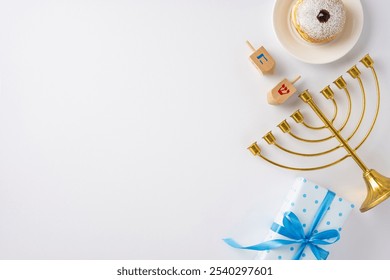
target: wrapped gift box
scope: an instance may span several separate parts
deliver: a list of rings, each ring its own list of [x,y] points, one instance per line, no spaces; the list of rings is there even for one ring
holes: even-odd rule
[[[257,259],[279,260],[284,259],[326,259],[332,246],[340,237],[343,225],[351,211],[355,206],[351,203],[340,197],[331,191],[303,178],[297,178],[282,207],[276,217],[269,233],[265,239],[264,242],[250,246],[242,246],[232,239],[225,239],[226,243],[233,247],[241,249],[246,249],[259,251]]]

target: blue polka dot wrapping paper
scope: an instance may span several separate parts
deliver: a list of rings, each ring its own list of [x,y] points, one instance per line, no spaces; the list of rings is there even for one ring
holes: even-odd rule
[[[287,196],[283,205],[275,218],[274,222],[283,226],[283,219],[286,212],[292,212],[298,217],[306,234],[321,204],[328,193],[328,189],[322,187],[304,178],[297,178],[294,183],[291,190]],[[336,194],[323,217],[314,230],[314,233],[320,232],[332,229],[336,230],[341,234],[343,225],[351,211],[355,206],[351,203]],[[301,245],[299,244],[291,244],[274,249],[262,251],[257,254],[256,259],[275,260],[291,260]],[[306,246],[302,254],[300,259],[305,260],[315,260],[317,259],[309,246]],[[284,236],[271,230],[264,241],[278,239],[288,239]],[[326,250],[331,254],[331,248],[333,244],[328,245],[320,245],[320,247]]]
[[[355,206],[335,193],[303,178],[297,178],[294,183],[282,206],[270,228],[269,232],[264,241],[256,240],[258,244],[245,245],[241,245],[240,240],[229,238],[224,239],[225,243],[234,248],[238,249],[253,250],[257,252],[255,259],[274,260],[326,260],[330,254],[333,244],[340,241],[343,225],[351,211]]]

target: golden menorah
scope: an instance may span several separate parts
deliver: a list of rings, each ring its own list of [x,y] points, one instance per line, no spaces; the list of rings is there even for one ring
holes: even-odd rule
[[[303,167],[290,166],[282,164],[263,155],[260,147],[256,141],[247,148],[253,155],[258,156],[270,163],[279,167],[292,170],[303,171],[310,171],[317,170],[332,166],[343,161],[348,158],[352,158],[363,171],[363,177],[367,187],[367,195],[360,209],[362,213],[374,207],[387,199],[390,195],[390,179],[382,175],[376,171],[368,168],[358,156],[356,152],[366,140],[372,131],[375,125],[378,116],[380,104],[380,89],[378,80],[374,66],[374,61],[367,53],[360,61],[365,67],[371,70],[375,82],[376,92],[376,107],[374,115],[368,130],[357,145],[353,148],[349,143],[361,127],[366,111],[366,92],[361,77],[361,73],[356,65],[350,68],[347,72],[352,78],[358,81],[362,96],[362,110],[356,126],[348,137],[344,138],[341,133],[346,126],[350,119],[352,108],[351,96],[346,82],[343,76],[338,77],[334,82],[338,89],[344,91],[347,97],[348,109],[345,119],[338,130],[335,126],[335,121],[338,114],[338,106],[334,92],[328,84],[321,92],[324,97],[332,102],[334,109],[333,115],[330,119],[326,115],[319,107],[308,90],[303,91],[298,97],[310,107],[322,122],[323,126],[314,126],[306,122],[303,115],[300,110],[295,111],[290,117],[297,123],[302,125],[306,128],[312,130],[328,129],[331,133],[330,136],[318,139],[306,139],[293,133],[290,124],[284,119],[278,126],[281,131],[300,141],[313,143],[322,142],[335,138],[339,141],[339,145],[321,152],[313,153],[303,153],[290,150],[279,144],[271,130],[263,138],[267,144],[272,145],[282,151],[295,156],[312,157],[316,157],[331,153],[343,147],[347,154],[329,163],[317,166]]]

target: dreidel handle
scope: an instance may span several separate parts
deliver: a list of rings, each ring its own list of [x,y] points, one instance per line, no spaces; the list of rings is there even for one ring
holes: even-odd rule
[[[301,77],[301,75],[297,76],[292,82],[291,80],[291,84],[295,84]]]
[[[256,50],[251,43],[247,40],[246,43],[253,52],[257,51]]]

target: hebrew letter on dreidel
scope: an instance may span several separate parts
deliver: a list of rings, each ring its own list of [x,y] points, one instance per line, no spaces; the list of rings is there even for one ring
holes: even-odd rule
[[[278,93],[281,95],[287,94],[291,92],[290,91],[286,85],[285,84],[281,84],[283,85],[278,89]]]
[[[289,80],[285,79],[283,80],[279,83],[268,93],[267,98],[268,103],[272,105],[279,105],[283,103],[291,96],[296,92],[296,89],[293,84],[301,77],[299,75],[294,81],[290,82]]]
[[[275,62],[272,57],[264,47],[260,47],[260,48],[256,50],[250,43],[248,40],[247,43],[250,48],[253,52],[250,56],[250,60],[255,66],[262,74],[268,74],[273,72],[275,66]]]
[[[262,60],[260,59],[262,58],[266,59],[264,60],[268,62],[268,60],[262,52],[259,56],[257,56],[258,61],[262,64],[264,64]]]

